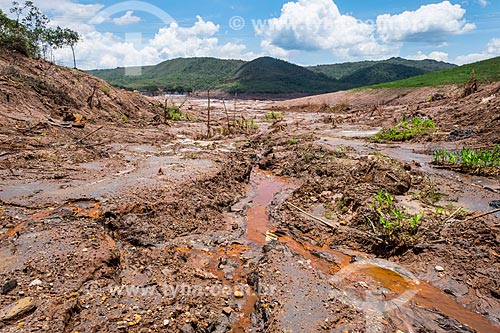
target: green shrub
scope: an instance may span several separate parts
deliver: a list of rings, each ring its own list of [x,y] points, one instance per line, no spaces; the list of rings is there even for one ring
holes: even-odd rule
[[[433,131],[436,127],[434,121],[430,119],[426,118],[414,118],[410,121],[404,120],[392,128],[388,128],[384,129],[375,135],[374,140],[379,142],[388,141],[405,141],[410,140],[415,138],[429,133]]]

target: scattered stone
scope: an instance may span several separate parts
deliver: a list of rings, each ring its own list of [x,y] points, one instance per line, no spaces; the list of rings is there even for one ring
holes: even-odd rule
[[[225,315],[229,316],[233,311],[234,310],[230,307],[224,307],[222,310]]]
[[[369,287],[367,283],[363,281],[359,281],[361,282],[358,282],[358,285],[363,288],[368,289]]]
[[[195,331],[192,326],[193,325],[188,324],[184,325],[181,329],[181,332],[184,333],[195,333]]]
[[[458,129],[460,130],[455,130],[450,133],[448,141],[456,141],[469,138],[473,136],[474,135],[474,131],[471,129],[464,129],[466,130]]]
[[[246,295],[240,290],[235,290],[234,294],[236,298],[242,298]]]
[[[29,285],[31,287],[37,286],[41,286],[43,283],[40,279],[36,279],[32,281]]]
[[[495,209],[500,209],[500,200],[495,200],[489,203],[490,207],[494,208]]]
[[[17,281],[18,280],[12,279],[14,280],[10,280],[3,285],[1,292],[2,295],[6,295],[11,291],[16,288],[18,284]]]
[[[438,272],[443,272],[446,270],[441,266],[435,266],[435,270]]]
[[[118,321],[117,324],[117,328],[119,329],[123,329],[127,328],[127,322],[123,321]]]
[[[170,322],[170,320],[169,319],[165,319],[163,322],[163,326],[169,326]]]
[[[27,297],[19,300],[15,302],[0,310],[0,321],[6,321],[14,319],[20,317],[29,312],[35,309],[36,307],[33,297]]]

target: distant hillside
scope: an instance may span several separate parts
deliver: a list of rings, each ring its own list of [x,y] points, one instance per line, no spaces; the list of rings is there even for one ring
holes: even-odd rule
[[[449,84],[463,84],[469,80],[471,71],[475,71],[475,77],[481,82],[495,82],[500,81],[500,57],[494,58],[441,71],[429,73],[419,76],[409,78],[402,80],[379,84],[371,87],[378,88],[390,88],[413,87],[431,87]]]
[[[262,57],[247,63],[240,67],[230,82],[224,87],[230,92],[273,93],[322,93],[340,89],[341,85],[338,81],[329,78],[322,74],[318,74],[303,67],[280,60],[269,57]]]
[[[380,64],[399,65],[410,67],[422,70],[423,72],[416,75],[430,72],[443,70],[455,67],[457,66],[452,64],[428,59],[422,60],[409,60],[397,57],[394,57],[389,59],[380,61],[371,61],[351,62],[338,64],[311,66],[309,69],[318,73],[322,73],[331,78],[338,79],[343,79],[361,70],[369,68]],[[388,82],[377,79],[374,81],[384,82]],[[409,75],[404,78],[410,77]]]
[[[356,63],[350,63],[309,67],[303,67],[280,60],[268,57],[262,57],[249,62],[237,60],[224,60],[212,58],[182,58],[166,61],[154,66],[147,66],[140,68],[142,75],[136,76],[126,75],[126,68],[121,68],[106,70],[94,70],[88,72],[107,81],[112,85],[128,89],[153,92],[160,91],[176,91],[180,92],[213,89],[220,89],[228,92],[251,93],[295,93],[312,94],[330,92],[380,83],[403,79],[433,71],[453,67],[454,65],[431,60],[415,61],[398,58],[393,58],[383,61],[367,61]],[[140,69],[131,68],[132,72]]]
[[[166,61],[154,66],[150,66],[142,67],[140,76],[135,76],[125,75],[125,68],[121,68],[106,70],[97,70],[89,71],[89,73],[103,79],[116,86],[131,89],[147,91],[155,91],[159,89],[167,91],[177,91],[182,92],[196,90],[203,90],[221,85],[227,82],[245,62],[238,60],[225,60],[213,58],[180,58]],[[131,72],[137,71],[139,68],[132,68]]]
[[[354,87],[358,87],[362,86],[394,81],[420,75],[427,73],[427,71],[419,68],[396,64],[384,63],[379,63],[372,66],[358,70],[342,79],[342,81],[350,84]]]

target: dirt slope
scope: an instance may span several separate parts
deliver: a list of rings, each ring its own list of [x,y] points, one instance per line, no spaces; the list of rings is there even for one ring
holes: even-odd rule
[[[124,123],[130,121],[144,121],[152,118],[154,113],[159,107],[158,103],[149,100],[140,95],[113,88],[103,80],[93,77],[83,72],[57,66],[43,60],[26,58],[16,53],[1,51],[0,56],[0,121],[2,126],[14,119],[21,119],[29,121],[45,121],[48,116],[56,120],[63,117],[64,113],[79,113],[90,122],[103,121],[107,122]]]

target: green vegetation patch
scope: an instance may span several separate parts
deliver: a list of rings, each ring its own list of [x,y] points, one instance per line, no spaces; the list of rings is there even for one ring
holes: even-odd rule
[[[400,88],[423,87],[435,87],[450,84],[465,84],[470,80],[472,71],[478,82],[495,82],[500,81],[500,57],[494,58],[441,71],[429,73],[422,75],[402,80],[374,85],[369,88]]]
[[[374,141],[380,142],[391,141],[405,141],[413,139],[420,136],[428,134],[434,131],[436,127],[434,121],[430,119],[426,118],[414,118],[410,121],[404,120],[395,126],[391,128],[384,129],[378,133],[374,137]]]
[[[407,236],[415,236],[421,223],[424,213],[420,212],[414,215],[407,213],[405,208],[399,207],[396,206],[395,199],[392,195],[384,190],[380,190],[375,194],[371,207],[379,218],[376,224],[371,221],[372,227],[383,234],[390,243],[398,243],[401,241],[407,242],[409,240]]]
[[[435,151],[434,154],[433,164],[435,165],[444,166],[461,171],[466,173],[479,175],[496,176],[500,175],[500,145],[496,145],[492,150],[487,150],[479,149],[475,150],[468,148],[464,148],[459,151],[452,152],[445,149]]]
[[[269,121],[276,121],[285,119],[283,114],[279,112],[273,112],[275,111],[268,113],[265,117],[266,120]]]

